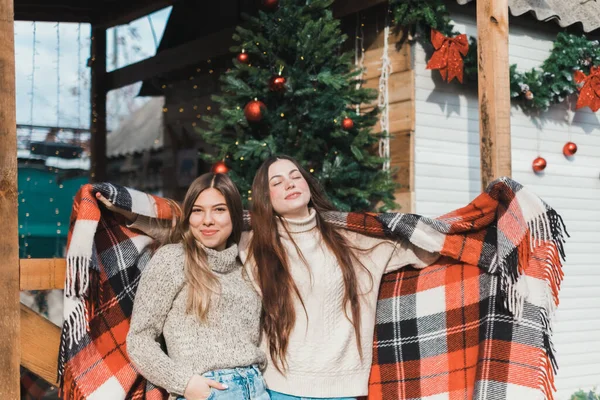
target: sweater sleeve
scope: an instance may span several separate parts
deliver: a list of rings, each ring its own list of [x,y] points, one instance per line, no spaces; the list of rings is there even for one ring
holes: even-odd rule
[[[385,268],[384,273],[388,273],[409,265],[415,268],[424,268],[434,263],[439,257],[439,253],[426,251],[414,245],[407,240],[403,240],[398,242],[390,242],[390,246],[393,246],[390,258]]]
[[[145,216],[141,215],[137,215],[136,219],[131,223],[127,225],[128,228],[137,230],[142,232],[146,235],[154,239],[159,241],[164,242],[170,232],[170,228],[163,221]]]
[[[377,266],[376,270],[383,274],[394,271],[406,266],[411,266],[415,268],[423,268],[432,264],[439,258],[439,253],[426,251],[414,245],[406,240],[401,240],[397,241],[388,239],[377,238],[361,234],[355,234],[356,236],[350,242],[362,249],[368,250],[371,259]]]
[[[144,377],[154,384],[163,388],[172,393],[183,395],[186,387],[194,372],[184,365],[178,365],[162,350],[158,340],[162,333],[163,327],[171,306],[183,283],[183,270],[181,264],[182,257],[173,257],[173,245],[168,245],[158,250],[149,262],[142,274],[135,298],[129,332],[126,339],[127,351],[133,363]]]

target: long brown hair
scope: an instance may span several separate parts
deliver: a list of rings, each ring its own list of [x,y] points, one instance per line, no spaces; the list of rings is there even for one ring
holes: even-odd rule
[[[281,218],[274,210],[270,198],[268,171],[270,166],[277,161],[284,159],[293,162],[308,184],[311,195],[310,205],[316,212],[316,223],[325,243],[335,256],[343,276],[345,291],[342,306],[347,318],[353,325],[359,353],[362,358],[360,331],[361,316],[356,265],[366,269],[357,256],[354,247],[350,245],[340,231],[332,226],[323,219],[322,212],[335,211],[317,180],[292,158],[284,155],[268,158],[256,172],[252,187],[253,198],[251,212],[253,235],[249,247],[249,258],[254,262],[256,278],[262,293],[263,306],[262,325],[268,341],[270,354],[276,368],[281,372],[287,367],[286,352],[289,342],[289,336],[295,324],[296,317],[293,301],[294,294],[304,304],[299,291],[291,275],[288,258],[282,245],[280,235],[276,227]],[[302,259],[303,257],[297,245],[290,236]],[[350,305],[351,317],[347,313],[347,305]]]
[[[219,282],[208,263],[206,252],[198,244],[189,227],[189,220],[195,203],[199,195],[206,189],[213,188],[219,191],[224,197],[229,211],[232,224],[232,233],[228,239],[227,246],[239,242],[243,228],[243,208],[240,194],[236,186],[227,175],[222,174],[206,173],[195,179],[189,188],[183,202],[181,216],[169,241],[182,243],[185,255],[184,270],[186,281],[189,285],[187,305],[187,312],[195,315],[202,321],[206,319],[210,305],[212,294],[220,292]]]

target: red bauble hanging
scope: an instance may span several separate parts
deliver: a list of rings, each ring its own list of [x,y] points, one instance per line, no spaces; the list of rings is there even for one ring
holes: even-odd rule
[[[227,166],[224,161],[219,161],[215,163],[212,168],[212,172],[218,174],[225,174],[229,172],[229,168]]]
[[[572,142],[568,142],[564,145],[563,150],[563,154],[567,157],[569,157],[574,156],[578,149],[576,144]]]
[[[244,110],[244,114],[247,120],[251,122],[258,122],[262,120],[263,116],[263,112],[266,108],[266,106],[262,101],[256,100],[251,101],[245,106]]]
[[[529,90],[525,92],[525,98],[530,101],[533,100],[534,96],[532,92]]]
[[[280,75],[276,75],[269,79],[269,89],[274,92],[280,92],[284,90],[285,89],[285,85],[287,81],[286,78]]]
[[[242,52],[238,54],[237,59],[240,63],[242,63],[247,64],[249,61],[249,54],[242,50]]]
[[[342,122],[342,128],[347,131],[351,130],[354,126],[354,122],[351,118],[347,117],[345,117]]]
[[[260,0],[260,7],[265,10],[272,10],[276,9],[279,5],[279,0]]]
[[[538,157],[533,161],[532,166],[534,172],[538,173],[542,171],[546,168],[547,164],[546,160],[545,159],[541,157]]]

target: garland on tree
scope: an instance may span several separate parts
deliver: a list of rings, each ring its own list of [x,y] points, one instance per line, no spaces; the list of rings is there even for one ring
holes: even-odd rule
[[[600,71],[594,66],[600,66],[600,47],[598,41],[585,39],[585,37],[561,32],[557,36],[551,53],[541,66],[524,72],[517,71],[517,65],[510,65],[510,86],[512,98],[519,101],[524,110],[532,112],[546,111],[552,105],[560,103],[576,91],[582,90],[576,108],[588,106],[595,112],[600,108],[600,90],[593,90],[600,87]],[[396,30],[402,33],[401,41],[418,40],[426,50],[431,50],[432,42],[441,41],[436,32],[451,40],[460,35],[455,29],[443,0],[391,0],[390,4]],[[463,56],[465,81],[477,82],[477,40],[470,36],[468,50]],[[443,63],[434,63],[434,69],[439,69],[445,80]],[[446,80],[450,81],[452,77],[448,76]]]

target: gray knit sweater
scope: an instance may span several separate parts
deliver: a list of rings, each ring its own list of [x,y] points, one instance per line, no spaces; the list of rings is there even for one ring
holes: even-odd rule
[[[129,333],[127,337],[127,350],[132,362],[149,381],[173,394],[182,395],[190,378],[195,374],[202,374],[210,370],[248,366],[254,364],[265,365],[265,355],[259,348],[261,302],[252,285],[242,273],[242,266],[238,259],[238,246],[234,245],[220,252],[206,248],[209,264],[219,279],[222,293],[213,297],[206,322],[200,322],[197,317],[186,313],[188,287],[184,277],[184,252],[181,244],[171,244],[159,249],[144,270],[135,298]],[[166,342],[167,354],[162,350],[158,340],[162,333]]]

